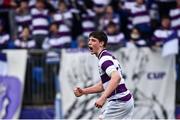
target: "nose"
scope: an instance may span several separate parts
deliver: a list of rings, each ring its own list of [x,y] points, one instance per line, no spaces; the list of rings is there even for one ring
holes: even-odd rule
[[[88,45],[91,45],[91,40],[89,40],[88,43]]]

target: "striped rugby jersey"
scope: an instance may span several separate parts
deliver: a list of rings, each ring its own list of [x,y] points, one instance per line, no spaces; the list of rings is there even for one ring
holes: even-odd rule
[[[112,92],[110,96],[108,96],[108,101],[119,99],[121,101],[128,101],[131,97],[130,91],[126,88],[124,80],[122,76],[122,71],[119,63],[117,59],[110,53],[106,50],[105,49],[101,51],[98,57],[99,61],[99,66],[98,64],[100,76],[103,84],[103,88],[106,89],[108,85],[111,78],[111,73],[114,71],[118,71],[121,78],[121,80],[117,88]]]

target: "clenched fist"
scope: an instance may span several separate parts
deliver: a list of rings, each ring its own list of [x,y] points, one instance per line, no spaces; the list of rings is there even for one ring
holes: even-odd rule
[[[79,97],[83,95],[84,93],[83,94],[83,89],[82,89],[78,87],[77,86],[74,90],[74,93],[76,97]]]

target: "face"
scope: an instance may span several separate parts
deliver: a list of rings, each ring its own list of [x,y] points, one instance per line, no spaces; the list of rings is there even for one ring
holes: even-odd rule
[[[36,4],[36,7],[39,9],[44,9],[45,6],[43,2],[38,1]]]
[[[79,48],[83,48],[87,45],[86,44],[84,40],[79,40],[78,42],[78,46]]]
[[[131,33],[131,39],[135,40],[138,39],[139,39],[140,35],[139,31],[138,30],[134,28]]]
[[[116,31],[116,26],[108,26],[107,29],[107,33],[115,33]]]
[[[98,40],[97,38],[91,37],[90,37],[88,42],[88,46],[91,53],[91,54],[95,54],[97,57],[98,55],[104,47],[103,46],[103,42]]]
[[[28,28],[24,28],[23,32],[22,30],[22,35],[24,38],[28,38],[30,33],[29,34],[29,29]]]
[[[113,12],[113,8],[110,6],[109,5],[106,9],[106,13],[108,14],[112,14]]]
[[[164,18],[162,21],[162,23],[161,23],[163,28],[169,28],[170,26],[170,20],[168,18]]]
[[[58,31],[58,26],[54,24],[53,23],[50,27],[50,32],[55,33],[59,32]]]
[[[20,5],[22,9],[27,9],[28,7],[28,3],[26,2],[21,2]]]
[[[66,7],[65,3],[60,3],[59,5],[59,9],[61,12],[65,12],[66,11]]]
[[[136,3],[140,5],[144,3],[144,0],[136,0]]]

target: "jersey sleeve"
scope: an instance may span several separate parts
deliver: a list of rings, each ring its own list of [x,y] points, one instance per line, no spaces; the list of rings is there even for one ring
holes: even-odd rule
[[[101,69],[110,77],[111,77],[111,73],[114,71],[117,71],[112,59],[111,56],[105,56],[101,58],[100,63]]]

